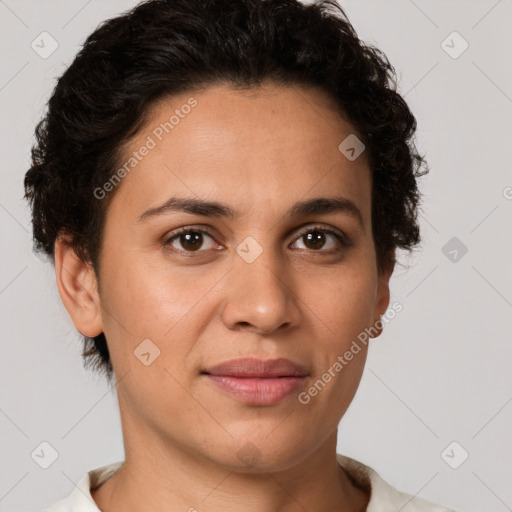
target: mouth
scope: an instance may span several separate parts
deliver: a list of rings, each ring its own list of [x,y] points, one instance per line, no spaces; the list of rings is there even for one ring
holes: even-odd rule
[[[249,405],[263,406],[275,405],[303,386],[305,381],[309,374],[305,367],[286,359],[263,360],[252,358],[247,358],[228,361],[207,369],[201,372],[216,388]]]

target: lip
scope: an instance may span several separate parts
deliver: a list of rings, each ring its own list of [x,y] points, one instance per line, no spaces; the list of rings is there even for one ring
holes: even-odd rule
[[[249,405],[273,405],[278,403],[302,386],[308,374],[307,370],[303,366],[283,358],[268,360],[253,358],[245,358],[227,361],[207,369],[201,373],[211,382],[224,391],[229,393],[239,400]]]

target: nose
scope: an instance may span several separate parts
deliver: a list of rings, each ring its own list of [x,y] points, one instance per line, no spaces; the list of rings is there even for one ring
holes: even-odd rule
[[[226,294],[225,304],[222,310],[222,320],[227,327],[232,330],[241,330],[264,334],[296,327],[300,324],[302,317],[298,299],[294,292],[293,279],[278,256],[267,249],[252,263],[248,263],[238,255],[234,255],[234,266],[227,276],[225,284]]]

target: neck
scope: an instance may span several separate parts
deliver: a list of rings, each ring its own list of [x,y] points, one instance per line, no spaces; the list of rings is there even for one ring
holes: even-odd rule
[[[133,512],[146,512],[150,510],[161,510],[166,512],[189,511],[228,512],[242,509],[246,512],[303,512],[307,510],[335,510],[341,512],[365,512],[369,499],[369,492],[358,487],[337,461],[336,454],[337,431],[333,432],[316,450],[289,467],[276,471],[272,468],[255,466],[251,468],[223,464],[200,453],[195,453],[175,440],[164,440],[153,432],[144,432],[142,425],[133,426],[126,417],[123,423],[123,434],[125,449],[125,462],[115,474],[90,493],[102,512],[113,512],[124,509]]]
[[[139,512],[155,509],[170,512],[207,510],[211,512],[242,510],[249,512],[302,512],[306,510],[335,510],[341,512],[357,512],[366,510],[369,498],[368,492],[355,486],[352,480],[332,456],[324,456],[322,451],[313,454],[296,466],[285,471],[270,473],[239,473],[217,466],[212,471],[210,463],[198,464],[188,455],[184,455],[188,462],[186,466],[181,465],[182,458],[176,458],[173,464],[171,457],[161,458],[148,451],[145,458],[138,458],[136,463],[128,457],[122,467],[102,485],[91,493],[93,498],[102,512],[111,512],[124,509]]]

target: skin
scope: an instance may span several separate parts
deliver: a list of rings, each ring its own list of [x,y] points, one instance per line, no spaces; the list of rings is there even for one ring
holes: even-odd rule
[[[216,387],[199,373],[206,367],[237,357],[286,358],[306,366],[310,373],[300,391],[306,390],[347,350],[360,333],[374,324],[388,307],[391,266],[378,273],[371,224],[371,175],[365,153],[351,162],[337,148],[355,129],[339,114],[323,91],[315,88],[279,86],[268,83],[257,89],[238,91],[220,85],[162,100],[152,107],[146,127],[123,148],[125,157],[140,148],[154,129],[192,96],[199,103],[119,184],[107,213],[100,263],[100,294],[92,266],[79,260],[63,237],[56,241],[56,274],[59,293],[77,329],[86,336],[106,335],[115,372],[124,439],[125,463],[121,469],[91,494],[102,511],[188,510],[270,512],[277,511],[365,511],[370,493],[356,486],[336,461],[337,427],[358,389],[368,350],[364,347],[306,406],[298,401],[296,392],[272,406],[249,406]],[[171,196],[217,201],[235,210],[234,218],[221,218],[175,211],[137,221],[144,210],[163,204]],[[290,218],[288,212],[297,201],[334,196],[346,197],[359,208],[362,222],[345,210]],[[195,252],[179,237],[165,245],[179,227],[209,229]],[[329,233],[314,246],[308,243],[301,228],[341,230],[351,243],[346,248]],[[160,349],[160,355],[147,367],[133,353],[143,339],[149,339]],[[250,235],[263,249],[257,260],[248,264],[235,250]],[[249,441],[258,458],[250,467],[237,454]]]

